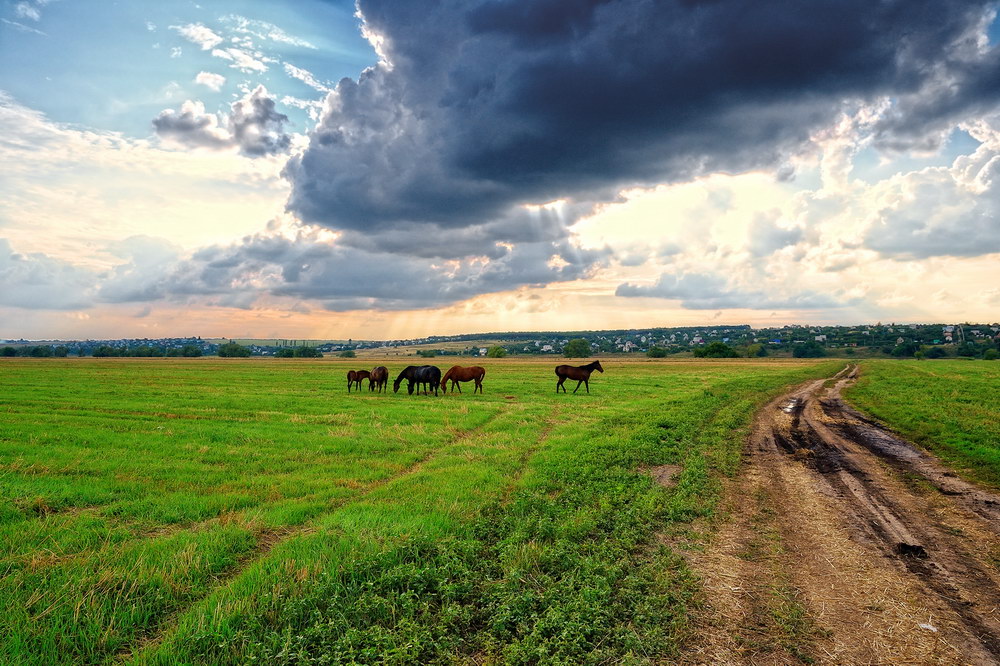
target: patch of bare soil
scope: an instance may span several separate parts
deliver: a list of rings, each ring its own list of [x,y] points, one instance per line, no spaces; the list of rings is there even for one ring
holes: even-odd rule
[[[672,488],[677,484],[678,476],[682,470],[681,465],[668,465],[670,464],[650,467],[641,469],[640,471],[648,474],[653,478],[655,482],[665,488]]]
[[[1000,497],[960,480],[924,452],[843,403],[840,390],[856,378],[857,368],[851,365],[829,381],[812,381],[767,405],[757,416],[742,472],[729,488],[725,519],[705,552],[689,556],[690,564],[702,578],[705,591],[695,639],[690,642],[684,661],[690,664],[1000,664],[1000,522]]]

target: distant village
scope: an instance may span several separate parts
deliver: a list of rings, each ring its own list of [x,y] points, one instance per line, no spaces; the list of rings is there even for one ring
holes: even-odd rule
[[[571,340],[585,339],[593,354],[642,354],[666,356],[691,352],[713,343],[722,343],[746,356],[786,355],[811,356],[854,354],[910,357],[920,352],[935,356],[981,356],[988,348],[1000,348],[1000,324],[879,324],[851,326],[821,326],[789,325],[772,328],[755,328],[748,325],[687,327],[561,332],[488,333],[378,341],[259,340],[253,341],[206,339],[200,337],[91,340],[0,340],[0,356],[191,357],[215,355],[292,356],[316,356],[321,354],[350,356],[361,350],[382,350],[391,353],[431,356],[486,356],[492,348],[501,347],[504,355],[561,355]]]

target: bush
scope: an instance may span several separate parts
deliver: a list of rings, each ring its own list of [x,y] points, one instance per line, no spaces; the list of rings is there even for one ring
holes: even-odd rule
[[[355,358],[356,354],[354,350],[344,350],[337,355],[341,358]]]
[[[0,351],[0,356],[7,357],[13,357],[17,355],[17,349],[13,347],[9,346],[4,346]]]
[[[996,360],[1000,357],[1000,353],[995,349],[989,349],[984,352],[983,356],[983,360],[987,360],[989,361]]]
[[[702,347],[696,347],[693,351],[694,356],[700,358],[737,358],[739,355],[736,350],[724,343],[719,341],[710,343]]]
[[[249,348],[234,342],[230,342],[219,346],[218,355],[220,357],[249,357],[251,353]]]
[[[925,350],[925,354],[926,358],[931,359],[936,359],[945,357],[947,354],[944,348],[939,346],[932,346]]]
[[[764,357],[768,356],[768,352],[766,348],[763,344],[758,343],[750,344],[747,350],[747,358],[758,357]]]
[[[437,350],[418,350],[416,353],[419,357],[432,358],[437,356]]]
[[[486,356],[490,358],[501,358],[505,357],[507,353],[505,348],[501,346],[493,346],[488,349]]]
[[[294,357],[294,350],[288,347],[284,347],[277,350],[274,354],[274,358],[290,358]]]
[[[564,347],[563,353],[566,358],[583,358],[591,355],[591,350],[589,342],[587,340],[580,338],[570,340]]]
[[[188,345],[184,345],[180,351],[182,357],[198,357],[202,356],[202,350],[199,346],[190,344]]]
[[[668,351],[663,348],[654,346],[649,349],[646,353],[647,356],[651,358],[663,358],[668,355]]]

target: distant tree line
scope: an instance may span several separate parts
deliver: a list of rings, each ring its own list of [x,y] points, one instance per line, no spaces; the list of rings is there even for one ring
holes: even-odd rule
[[[274,357],[279,358],[320,358],[324,355],[316,347],[302,346],[293,347],[284,347],[275,352]]]

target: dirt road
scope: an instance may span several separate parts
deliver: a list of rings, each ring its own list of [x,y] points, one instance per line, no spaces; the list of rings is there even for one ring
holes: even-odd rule
[[[698,637],[692,641],[685,663],[724,664],[998,664],[1000,656],[1000,497],[961,481],[925,453],[853,410],[840,399],[841,390],[856,378],[857,367],[849,366],[831,380],[811,382],[769,404],[757,417],[744,469],[728,490],[727,516],[706,551],[692,551],[688,561],[702,578],[706,592],[698,621]]]

